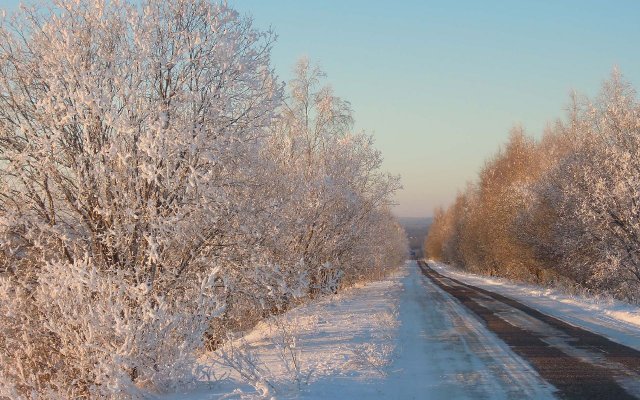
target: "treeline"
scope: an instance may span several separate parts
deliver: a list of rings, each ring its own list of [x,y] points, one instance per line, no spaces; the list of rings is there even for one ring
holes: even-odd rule
[[[615,69],[610,79],[603,84],[601,91],[594,100],[574,95],[566,118],[548,127],[539,141],[525,135],[521,128],[514,128],[507,143],[483,167],[476,182],[469,185],[449,208],[436,210],[432,227],[424,245],[428,257],[441,260],[474,272],[545,284],[569,285],[635,302],[640,301],[640,107],[634,90]]]
[[[148,398],[149,393],[170,390],[199,378],[195,362],[201,350],[218,346],[229,334],[248,328],[262,318],[279,313],[304,300],[332,292],[360,280],[375,279],[403,261],[407,248],[403,231],[388,210],[399,180],[381,171],[382,158],[369,135],[354,132],[350,104],[334,95],[322,72],[304,60],[297,65],[292,83],[279,84],[269,61],[274,35],[254,29],[252,22],[224,4],[212,4],[205,0],[181,0],[130,2],[58,0],[2,20],[0,28],[0,399]]]

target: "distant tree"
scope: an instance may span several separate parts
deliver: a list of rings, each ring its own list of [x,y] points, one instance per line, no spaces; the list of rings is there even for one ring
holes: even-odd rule
[[[520,212],[528,199],[528,186],[537,178],[539,167],[535,142],[526,136],[521,128],[513,128],[506,146],[484,165],[477,182],[469,185],[449,211],[439,218],[448,222],[436,224],[432,234],[427,239],[427,243],[434,248],[436,241],[444,241],[436,238],[446,232],[447,238],[444,242],[441,252],[446,258],[462,267],[478,272],[530,279],[538,279],[539,271],[529,248],[520,242],[516,233],[516,222]],[[436,249],[430,251],[437,253]]]
[[[424,244],[424,252],[426,257],[436,260],[443,260],[443,248],[445,241],[447,241],[450,235],[451,223],[448,219],[449,214],[441,206],[435,209],[432,222]]]

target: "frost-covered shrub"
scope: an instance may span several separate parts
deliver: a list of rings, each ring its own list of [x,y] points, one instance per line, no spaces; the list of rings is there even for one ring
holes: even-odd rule
[[[95,267],[89,258],[71,264],[61,263],[46,264],[33,285],[14,282],[4,277],[0,282],[0,361],[5,368],[0,369],[0,380],[5,386],[0,389],[0,393],[15,399],[24,398],[125,398],[142,396],[147,391],[163,391],[194,382],[193,370],[197,350],[202,347],[205,332],[220,309],[221,303],[214,286],[215,274],[203,277],[200,285],[171,298],[150,292],[147,285],[132,286],[124,271],[105,272]]]

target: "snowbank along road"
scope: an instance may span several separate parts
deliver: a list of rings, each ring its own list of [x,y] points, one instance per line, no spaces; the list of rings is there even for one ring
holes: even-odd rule
[[[583,329],[574,326],[535,310],[514,300],[486,290],[472,286],[442,275],[433,270],[427,263],[419,261],[422,271],[432,282],[454,297],[468,309],[491,331],[501,339],[517,354],[527,360],[540,375],[557,389],[556,395],[561,398],[572,399],[625,399],[640,398],[640,352]]]

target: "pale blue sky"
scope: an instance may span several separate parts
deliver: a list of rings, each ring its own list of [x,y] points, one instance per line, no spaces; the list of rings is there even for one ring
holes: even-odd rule
[[[535,1],[399,1],[345,0],[305,1],[285,0],[231,0],[231,4],[244,13],[250,13],[259,27],[271,26],[280,35],[273,54],[274,64],[282,79],[288,79],[292,63],[303,54],[322,64],[337,94],[351,101],[358,127],[373,133],[385,157],[385,166],[390,172],[402,174],[405,189],[398,195],[397,213],[402,216],[428,216],[436,205],[450,203],[459,189],[474,177],[486,158],[496,151],[514,124],[521,123],[532,134],[539,135],[546,123],[563,114],[571,89],[593,95],[615,64],[637,86],[640,82],[640,1],[539,0]]]
[[[272,27],[279,37],[273,52],[273,63],[282,80],[289,80],[291,67],[303,54],[322,65],[337,94],[352,102],[358,128],[373,133],[385,157],[385,169],[402,175],[404,188],[397,198],[396,213],[401,216],[429,216],[436,205],[448,205],[466,182],[473,179],[486,158],[495,152],[514,124],[521,123],[528,132],[539,136],[546,123],[563,114],[571,88],[590,95],[595,93],[614,65],[618,65],[627,78],[638,87],[640,82],[640,1],[548,0],[419,1],[337,0],[310,1],[294,0],[229,0],[230,4],[244,14],[250,14],[259,28]],[[19,2],[0,0],[0,7],[12,10]]]

